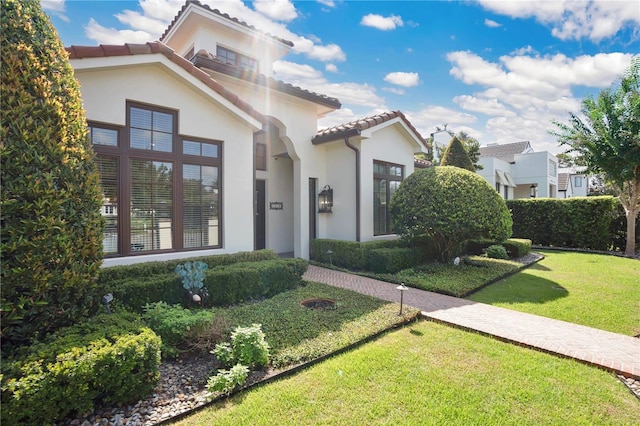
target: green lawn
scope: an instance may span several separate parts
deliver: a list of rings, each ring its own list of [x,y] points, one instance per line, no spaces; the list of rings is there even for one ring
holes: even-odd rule
[[[487,287],[472,295],[468,299],[493,305],[584,325],[591,327],[628,335],[636,335],[640,333],[640,260],[605,255],[555,251],[539,251],[547,257],[536,264],[516,274]]]
[[[216,404],[178,423],[182,425],[418,425],[633,425],[640,423],[640,406],[637,399],[613,375],[568,359],[556,357],[435,323],[421,321],[384,336],[357,349],[331,358],[293,376],[244,392]]]

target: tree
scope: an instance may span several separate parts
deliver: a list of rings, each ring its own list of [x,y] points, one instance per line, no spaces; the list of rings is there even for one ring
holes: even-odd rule
[[[594,174],[603,173],[607,182],[614,187],[624,208],[627,225],[625,254],[632,257],[635,253],[635,225],[640,207],[640,56],[635,56],[628,68],[611,87],[601,91],[597,98],[589,97],[583,100],[581,112],[584,118],[570,112],[569,124],[553,121],[559,130],[551,133],[558,138],[561,144],[569,147],[569,153],[574,153],[586,164],[588,172]]]
[[[445,150],[440,163],[441,166],[454,166],[474,172],[475,172],[475,168],[465,149],[459,139],[454,136]]]
[[[465,131],[460,131],[457,135],[458,140],[461,142],[470,159],[474,166],[475,171],[483,169],[483,165],[479,164],[480,152],[480,144],[478,140],[470,136]],[[443,157],[446,147],[440,146],[434,144],[434,138],[433,136],[429,138],[427,144],[431,147],[430,151],[424,158],[435,163],[433,165],[439,165],[440,161]],[[434,147],[437,152],[437,160],[433,154],[433,153]],[[455,135],[451,132],[452,137]]]
[[[396,231],[406,239],[428,236],[436,246],[440,260],[447,261],[457,254],[463,243],[469,239],[485,238],[497,241],[502,241],[510,237],[513,221],[505,202],[487,181],[476,173],[453,166],[440,166],[417,170],[403,181],[391,200],[390,209]]]
[[[81,102],[79,87],[65,51],[54,29],[37,0],[2,0],[1,5],[1,24],[0,43],[2,63],[1,72],[1,142],[0,146],[2,187],[1,200],[1,319],[2,349],[29,342],[43,334],[77,321],[99,302],[92,293],[101,264],[103,222],[100,212],[102,193],[91,146],[87,138],[86,121]]]

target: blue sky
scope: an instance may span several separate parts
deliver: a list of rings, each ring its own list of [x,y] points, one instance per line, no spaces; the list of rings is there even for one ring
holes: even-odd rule
[[[386,111],[401,110],[425,137],[446,123],[453,132],[465,131],[479,140],[482,145],[530,140],[535,151],[563,151],[548,131],[553,128],[552,120],[566,121],[569,111],[579,113],[581,99],[608,87],[627,68],[633,56],[640,54],[640,2],[636,0],[552,1],[358,1],[316,0],[300,1],[277,0],[251,1],[232,0],[202,1],[263,31],[294,42],[293,51],[275,64],[276,78],[312,91],[339,98],[343,108],[321,119],[319,127],[327,127]],[[114,1],[51,0],[42,2],[65,46],[76,45],[139,43],[157,40],[185,2],[167,0]],[[450,138],[443,132],[435,137],[438,143],[445,144]]]

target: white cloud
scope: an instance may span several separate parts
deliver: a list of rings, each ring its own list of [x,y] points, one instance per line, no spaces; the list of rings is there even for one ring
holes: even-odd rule
[[[391,87],[386,87],[381,90],[385,91],[398,95],[403,95],[405,94],[405,90],[403,89]]]
[[[419,85],[419,74],[411,72],[393,72],[385,75],[384,81],[394,84],[406,87],[413,87]]]
[[[149,35],[150,34],[144,31],[124,30],[118,30],[114,28],[108,28],[101,25],[92,18],[91,17],[89,22],[85,27],[85,32],[87,37],[97,41],[101,44],[113,44],[136,43],[145,43],[150,41]]]
[[[374,14],[368,14],[362,18],[360,24],[364,26],[372,27],[381,30],[392,30],[399,26],[403,26],[404,24],[401,17],[393,15],[386,17],[380,15]]]
[[[66,9],[65,0],[41,0],[41,5],[44,10],[52,13],[65,22],[70,22],[69,18],[65,14]]]
[[[338,67],[334,64],[330,63],[325,65],[325,69],[327,72],[336,73],[338,72]]]
[[[588,38],[595,42],[614,36],[623,28],[640,24],[640,12],[637,0],[613,1],[609,0],[547,1],[511,1],[479,0],[485,8],[494,12],[515,18],[534,18],[544,24],[552,27],[552,35],[562,40]]]
[[[485,26],[492,28],[497,28],[502,27],[502,24],[499,23],[493,20],[486,18],[484,22]]]
[[[328,7],[333,8],[335,7],[335,2],[332,0],[318,0],[319,3],[323,5]]]
[[[294,5],[289,0],[257,0],[253,2],[254,8],[261,13],[271,19],[279,21],[285,21],[287,22],[295,19],[298,15]]]
[[[454,97],[453,101],[466,110],[477,112],[488,115],[511,117],[516,115],[514,112],[506,108],[504,104],[500,103],[497,99],[489,99],[466,95]]]

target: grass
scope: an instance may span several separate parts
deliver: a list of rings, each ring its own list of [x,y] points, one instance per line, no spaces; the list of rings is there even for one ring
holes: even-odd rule
[[[518,273],[485,288],[467,298],[475,301],[570,322],[622,334],[631,335],[640,334],[640,260],[604,255],[573,252],[549,251],[539,251],[547,257],[536,264]]]
[[[246,391],[216,404],[175,424],[182,425],[317,425],[457,424],[472,425],[584,425],[603,424],[630,425],[639,423],[638,401],[613,375],[567,359],[559,358],[431,322],[419,321],[351,351],[331,358],[293,376]]]

